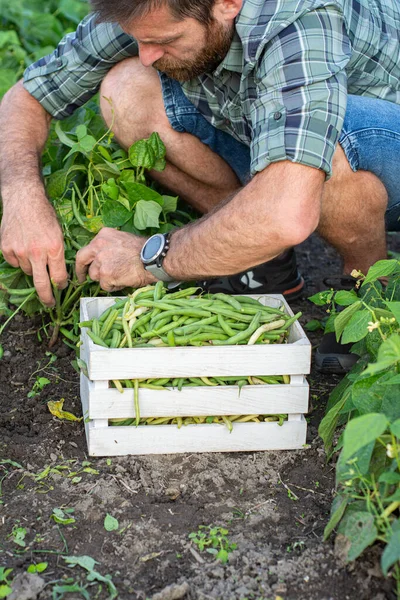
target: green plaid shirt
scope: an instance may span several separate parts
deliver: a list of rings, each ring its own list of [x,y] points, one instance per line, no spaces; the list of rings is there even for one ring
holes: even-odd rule
[[[245,0],[236,22],[234,39],[226,57],[216,70],[183,84],[184,93],[212,125],[227,132],[251,148],[251,173],[259,172],[273,162],[287,160],[322,169],[330,176],[332,157],[342,127],[346,106],[347,93],[377,97],[400,104],[400,0]],[[76,32],[65,36],[54,52],[28,67],[24,75],[24,86],[54,118],[65,118],[96,93],[104,76],[114,64],[138,53],[136,41],[114,23],[95,24],[94,15],[89,15],[79,25]]]

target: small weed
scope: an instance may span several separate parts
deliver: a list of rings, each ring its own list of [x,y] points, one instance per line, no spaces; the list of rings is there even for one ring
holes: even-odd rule
[[[18,522],[13,527],[12,531],[9,535],[8,537],[12,539],[13,542],[19,546],[24,548],[26,545],[25,538],[27,534],[27,530],[23,527],[20,527]]]
[[[11,583],[8,579],[9,576],[13,570],[12,568],[0,567],[0,599],[6,598],[12,591]]]
[[[27,395],[28,398],[33,398],[39,395],[43,388],[51,383],[50,380],[45,377],[37,377],[32,387],[30,392]]]
[[[288,545],[286,549],[287,552],[290,553],[297,550],[299,552],[303,551],[305,548],[305,542],[301,540],[300,541],[296,541],[293,543]]]
[[[196,544],[200,551],[205,551],[213,555],[224,564],[229,560],[229,553],[236,549],[237,547],[236,543],[231,543],[227,537],[228,533],[229,533],[227,529],[221,527],[207,526],[201,525],[197,532],[193,532],[189,534],[189,539],[195,544]]]
[[[74,512],[73,508],[66,509],[58,508],[54,508],[51,517],[57,524],[67,525],[75,523],[76,521],[74,517],[69,515]]]

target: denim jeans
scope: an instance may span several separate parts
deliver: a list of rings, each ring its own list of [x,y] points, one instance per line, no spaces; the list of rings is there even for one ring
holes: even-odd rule
[[[373,172],[384,185],[388,194],[388,205],[386,213],[386,228],[390,231],[400,231],[400,105],[383,100],[359,96],[349,95],[344,123],[339,141],[353,171],[363,170]],[[221,157],[229,164],[243,185],[250,180],[250,149],[229,134],[214,127],[204,118],[198,110],[185,96],[179,83],[160,73],[165,110],[170,123],[174,130],[194,135]]]

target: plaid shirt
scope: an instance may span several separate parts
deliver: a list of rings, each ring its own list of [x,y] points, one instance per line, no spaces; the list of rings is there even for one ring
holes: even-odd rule
[[[330,176],[332,158],[345,116],[347,93],[381,98],[400,104],[400,0],[245,0],[236,21],[234,38],[227,56],[213,73],[203,75],[183,84],[183,92],[212,125],[227,132],[251,148],[251,173],[259,172],[273,162],[287,160],[322,169]],[[76,32],[65,36],[54,52],[28,67],[24,75],[24,86],[53,117],[60,119],[69,115],[98,91],[101,82],[110,68],[121,60],[138,54],[137,42],[114,23],[95,24],[94,15],[89,15],[79,25]]]

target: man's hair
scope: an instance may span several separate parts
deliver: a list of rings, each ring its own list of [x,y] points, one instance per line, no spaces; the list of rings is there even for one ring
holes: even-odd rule
[[[123,24],[128,24],[133,20],[144,16],[155,9],[165,6],[169,9],[173,17],[180,21],[186,18],[193,18],[205,25],[212,21],[212,10],[216,0],[89,0],[94,11],[97,12],[97,22],[115,22]]]

